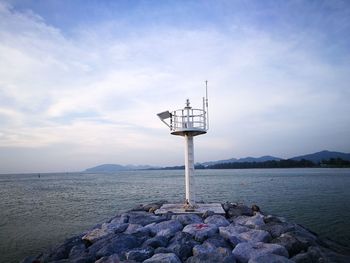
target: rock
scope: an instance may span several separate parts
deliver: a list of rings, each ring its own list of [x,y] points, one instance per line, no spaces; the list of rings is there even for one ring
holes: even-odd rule
[[[163,247],[159,247],[154,250],[154,254],[165,253],[173,253],[172,249],[167,248]]]
[[[305,243],[301,242],[298,240],[293,236],[287,233],[286,234],[282,234],[281,236],[274,239],[270,242],[272,243],[281,245],[286,248],[290,256],[293,256],[299,253],[304,250],[305,251],[306,251],[308,246]]]
[[[233,250],[232,252],[238,261],[244,263],[248,262],[251,258],[255,258],[262,255],[267,254],[274,254],[286,257],[288,257],[288,253],[286,249],[283,247],[279,245],[260,242],[255,243],[251,242],[242,242],[244,243],[239,243]]]
[[[192,248],[199,243],[194,240],[193,240],[191,235],[187,233],[183,232],[179,232],[171,239],[167,248],[171,250],[174,253],[183,261],[185,261],[188,257],[192,256]]]
[[[253,204],[251,209],[252,209],[253,212],[260,212],[260,210],[259,206],[258,206],[254,204]]]
[[[207,219],[206,218],[215,214],[213,211],[209,210],[208,210],[204,212],[202,216],[203,219]]]
[[[236,261],[234,255],[231,254],[231,255],[223,257],[220,255],[216,253],[209,253],[207,254],[202,254],[195,256],[193,256],[187,259],[186,263],[210,263],[214,262],[219,263],[236,263]]]
[[[101,228],[94,229],[90,231],[82,237],[82,240],[89,243],[93,243],[102,238],[112,233],[120,233],[124,231],[128,226],[128,224],[124,223],[112,223],[112,222],[108,224],[106,223],[102,224]]]
[[[225,212],[228,212],[229,209],[235,206],[231,205],[232,204],[228,202],[224,202],[226,203],[222,204],[222,206]]]
[[[213,236],[204,241],[203,245],[206,245],[208,247],[217,248],[221,247],[223,248],[227,248],[231,250],[232,250],[232,248],[231,244],[224,239],[221,235],[217,234]]]
[[[184,225],[184,226],[190,224],[198,223],[202,223],[203,221],[203,219],[199,216],[196,214],[182,214],[180,215],[176,215],[172,216],[172,219],[176,219],[176,220],[180,221],[180,223]]]
[[[153,226],[149,228],[152,234],[154,235],[161,236],[165,236],[169,238],[175,235],[176,233],[177,232],[182,230],[183,229],[183,225],[177,220],[167,220],[169,221],[164,221],[156,224]]]
[[[128,222],[131,224],[139,224],[143,226],[145,226],[152,223],[158,223],[166,220],[166,218],[167,217],[154,215],[150,213],[142,211],[133,211],[135,212],[130,212],[126,214],[129,216]]]
[[[264,217],[264,220],[265,224],[272,223],[282,223],[282,220],[278,217],[272,215],[268,215]]]
[[[45,255],[44,261],[57,261],[59,260],[68,258],[70,251],[74,246],[83,244],[82,237],[81,235],[66,240],[64,243],[57,248],[52,251],[46,256]]]
[[[311,255],[310,255],[306,252],[304,253],[302,253],[298,254],[291,258],[292,261],[296,263],[308,263],[313,262],[312,259]]]
[[[201,242],[210,237],[214,235],[218,232],[218,227],[214,225],[210,224],[205,224],[199,223],[201,224],[191,224],[186,226],[182,231],[188,233],[194,237],[194,239],[200,242]]]
[[[168,241],[167,237],[163,236],[155,236],[155,237],[148,239],[144,242],[142,246],[145,247],[150,247],[155,248],[162,247],[166,247],[168,243]]]
[[[119,256],[117,254],[113,254],[113,255],[100,258],[99,260],[95,261],[95,263],[119,263],[120,261]]]
[[[134,234],[138,232],[143,226],[139,224],[128,224],[128,226],[126,230],[123,232],[126,234]]]
[[[232,205],[227,212],[227,216],[230,217],[235,217],[244,215],[247,216],[253,216],[253,212],[252,209],[244,205]]]
[[[287,232],[292,231],[295,229],[293,224],[287,223],[277,223],[272,222],[268,223],[259,227],[259,229],[264,230],[269,232],[273,238],[276,238]]]
[[[229,241],[235,246],[240,243],[243,242],[268,242],[271,238],[270,234],[267,231],[261,230],[250,229],[250,228],[243,226],[235,226],[231,224],[230,226],[224,227],[220,227],[219,230],[220,235],[224,238]]]
[[[224,216],[220,215],[214,215],[207,217],[204,221],[204,223],[208,224],[212,224],[217,226],[218,227],[224,227],[229,225],[230,224]]]
[[[150,258],[142,262],[145,263],[181,263],[180,259],[173,253],[158,253],[160,254],[155,254]]]
[[[134,260],[138,262],[141,262],[151,257],[154,253],[154,249],[149,247],[145,248],[139,248],[133,249],[127,252],[126,253],[126,259],[129,260]]]
[[[117,254],[120,256],[123,252],[127,252],[126,251],[137,247],[140,246],[140,242],[138,238],[132,235],[130,235],[122,233],[123,234],[116,234],[115,236],[100,240],[96,242],[88,248],[88,250],[89,254],[97,257],[98,258],[106,256],[109,256],[113,254]]]
[[[292,258],[293,260],[296,259],[300,262],[305,262],[301,260],[304,260],[309,259],[310,261],[308,262],[331,262],[346,263],[350,262],[350,256],[348,255],[342,255],[330,250],[329,249],[317,246],[310,246],[307,251],[307,255],[304,255],[304,257],[298,258],[297,256]]]
[[[256,257],[249,260],[248,263],[293,263],[295,262],[283,256],[267,253],[269,254],[264,254]]]
[[[85,254],[87,251],[87,250],[84,244],[78,244],[80,245],[76,245],[71,248],[68,258],[76,258],[80,256]]]
[[[250,217],[246,216],[240,216],[236,218],[233,220],[236,225],[242,225],[250,227],[257,228],[262,226],[265,225],[264,218],[260,213],[256,213],[256,215]]]

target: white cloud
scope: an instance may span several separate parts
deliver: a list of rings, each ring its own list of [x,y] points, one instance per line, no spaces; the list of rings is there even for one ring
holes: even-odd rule
[[[97,25],[93,28],[80,27],[75,35],[67,36],[33,13],[19,13],[0,3],[0,103],[0,121],[6,124],[0,126],[0,145],[5,151],[9,149],[57,149],[57,155],[67,161],[67,169],[82,169],[96,161],[103,162],[169,164],[182,163],[182,141],[169,136],[167,131],[157,119],[155,114],[163,110],[181,108],[187,97],[191,98],[194,106],[201,106],[201,98],[204,94],[204,79],[209,80],[211,130],[207,136],[200,139],[198,161],[256,154],[273,154],[287,157],[295,153],[332,145],[339,150],[349,149],[350,145],[342,145],[337,141],[332,141],[334,123],[343,122],[349,123],[349,116],[341,114],[349,110],[349,93],[346,85],[349,81],[349,71],[346,63],[334,64],[307,45],[303,46],[303,37],[293,36],[285,40],[267,32],[261,32],[245,26],[231,27],[230,31],[222,31],[218,28],[187,29],[162,26],[153,29],[145,28],[127,36],[113,35],[112,26]],[[321,128],[328,131],[310,146],[303,147],[303,136],[319,132]],[[30,166],[29,170],[48,169],[55,166],[55,157],[44,166],[39,162]],[[74,158],[57,145],[65,145],[75,152]],[[339,125],[338,132],[349,131],[349,125]],[[4,170],[16,170],[13,166],[3,163]],[[23,171],[29,165],[23,159]],[[330,140],[327,145],[321,141]]]

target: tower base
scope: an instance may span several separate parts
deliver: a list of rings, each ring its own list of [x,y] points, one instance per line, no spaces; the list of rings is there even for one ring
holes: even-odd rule
[[[226,213],[225,212],[220,203],[212,203],[206,204],[200,203],[196,203],[195,207],[192,207],[190,210],[185,208],[183,204],[165,204],[155,211],[155,214],[165,214],[169,212],[171,212],[175,214],[197,214],[201,215],[208,211],[210,211],[214,212],[214,214],[224,215]]]

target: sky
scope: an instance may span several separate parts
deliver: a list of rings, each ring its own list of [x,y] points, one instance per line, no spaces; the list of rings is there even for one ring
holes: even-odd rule
[[[207,134],[195,137],[195,162],[201,162],[240,157],[270,155],[285,158],[325,150],[350,152],[350,2],[346,0],[238,1],[168,1],[4,0],[0,0],[0,173],[52,172],[79,171],[104,163],[122,164],[179,165],[184,164],[184,138],[170,135],[169,129],[155,116],[158,112],[183,108],[188,97],[193,107],[200,107],[205,91],[205,80],[208,80],[210,128]]]

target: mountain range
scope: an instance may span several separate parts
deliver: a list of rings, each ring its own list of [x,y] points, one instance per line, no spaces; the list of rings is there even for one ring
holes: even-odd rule
[[[138,170],[157,169],[161,169],[161,167],[156,167],[148,165],[125,165],[127,166],[116,164],[103,164],[87,169],[83,172],[92,173],[110,173],[119,171]],[[315,163],[319,163],[323,160],[328,160],[332,158],[340,158],[347,161],[350,161],[350,153],[346,153],[330,151],[325,150],[319,152],[293,157],[288,159],[299,161],[303,159],[311,161]],[[240,159],[235,158],[199,163],[195,165],[200,165],[205,167],[218,164],[233,163],[259,163],[269,161],[276,161],[283,160],[283,158],[276,157],[266,155],[268,156],[256,157],[252,157],[238,158]]]

